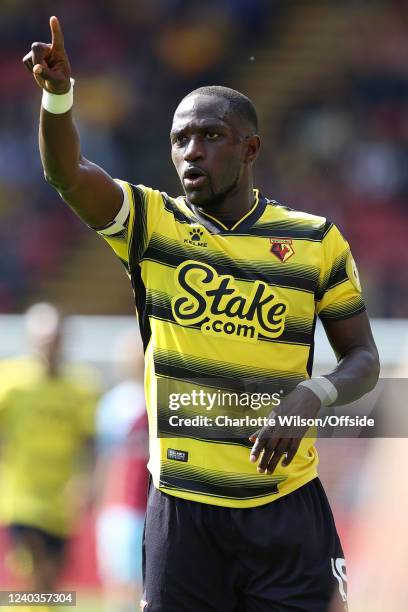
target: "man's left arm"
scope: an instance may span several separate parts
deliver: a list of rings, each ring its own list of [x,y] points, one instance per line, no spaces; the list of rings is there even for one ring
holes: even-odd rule
[[[367,313],[363,312],[353,317],[342,320],[328,320],[324,322],[325,331],[338,360],[336,368],[330,373],[324,376],[336,387],[338,395],[336,401],[331,405],[341,405],[349,403],[358,399],[373,389],[378,379],[380,371],[380,365],[378,351],[372,333]]]
[[[373,389],[378,379],[380,368],[378,352],[373,337],[368,317],[365,311],[359,314],[345,319],[324,321],[325,330],[331,345],[338,359],[338,364],[334,370],[322,378],[327,380],[337,394],[337,398],[329,405],[340,405],[355,401]],[[301,442],[301,437],[283,437],[278,428],[266,426],[249,438],[254,444],[251,451],[250,460],[258,463],[258,473],[272,473],[285,454],[282,466],[288,466],[293,459]],[[279,413],[290,416],[294,415],[306,418],[312,418],[316,416],[322,405],[322,400],[312,389],[314,380],[310,388],[300,384],[283,400]],[[324,396],[324,384],[321,390]],[[325,382],[316,380],[317,384]]]
[[[316,298],[315,313],[321,320],[338,362],[336,368],[327,375],[303,381],[281,402],[278,414],[308,418],[314,418],[322,406],[346,404],[360,398],[375,386],[379,375],[379,359],[361,293],[361,287],[357,269],[348,244],[337,227],[327,220],[323,227],[320,255],[319,274],[315,294]],[[258,462],[258,472],[272,473],[285,454],[282,466],[288,466],[293,459],[308,427],[299,428],[293,432],[284,427],[264,427],[249,438],[254,443],[250,456],[250,461]]]

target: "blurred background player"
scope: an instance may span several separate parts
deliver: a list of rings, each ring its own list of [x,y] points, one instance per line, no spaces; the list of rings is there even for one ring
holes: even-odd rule
[[[0,426],[1,436],[0,469],[1,496],[0,501],[0,520],[7,528],[15,553],[8,558],[24,582],[24,587],[37,591],[48,592],[55,590],[64,559],[67,539],[71,532],[74,519],[84,500],[77,498],[78,480],[88,458],[89,444],[94,432],[94,415],[97,396],[96,389],[79,379],[73,380],[65,370],[61,348],[62,342],[63,323],[60,313],[51,304],[43,303],[31,306],[26,315],[26,329],[32,354],[0,364],[0,375],[2,382],[0,393]]]
[[[134,610],[135,602],[140,599],[142,578],[142,561],[141,556],[143,528],[146,505],[148,474],[146,467],[148,452],[147,420],[143,388],[144,366],[143,349],[139,333],[133,329],[125,331],[118,341],[115,348],[119,384],[107,392],[99,402],[96,417],[97,452],[98,456],[96,482],[100,492],[100,505],[96,523],[98,569],[104,590],[104,608],[113,612],[129,612]]]

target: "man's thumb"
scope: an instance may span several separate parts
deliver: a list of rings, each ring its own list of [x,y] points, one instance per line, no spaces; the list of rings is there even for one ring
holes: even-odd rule
[[[39,76],[43,79],[48,80],[52,79],[52,73],[51,71],[46,65],[42,64],[35,64],[33,68],[33,72],[35,76]]]

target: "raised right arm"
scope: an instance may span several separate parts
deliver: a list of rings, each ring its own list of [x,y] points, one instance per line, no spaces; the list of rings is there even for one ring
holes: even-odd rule
[[[79,135],[73,120],[72,110],[59,114],[50,113],[41,106],[39,134],[39,147],[46,180],[59,192],[62,197],[88,225],[98,228],[103,227],[113,220],[121,207],[123,199],[122,189],[103,169],[83,157],[81,153]],[[56,17],[50,17],[50,23],[52,38],[51,44],[33,43],[31,51],[23,58],[23,62],[33,75],[37,84],[51,94],[62,95],[69,91],[71,86],[70,79],[71,74],[69,61],[64,46],[64,41],[61,27]]]

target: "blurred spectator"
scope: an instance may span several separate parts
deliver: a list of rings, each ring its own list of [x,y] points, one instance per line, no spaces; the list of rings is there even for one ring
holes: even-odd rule
[[[14,548],[8,556],[8,562],[25,581],[27,588],[42,592],[53,592],[63,563],[66,544],[84,500],[80,498],[79,482],[89,456],[89,442],[94,432],[94,414],[97,396],[96,388],[78,377],[74,379],[64,366],[62,352],[63,323],[60,315],[52,305],[43,303],[32,306],[26,314],[26,329],[33,354],[0,362],[0,429],[1,433],[0,466],[1,497],[0,502],[0,522],[7,527]]]
[[[101,500],[96,524],[98,568],[104,591],[105,609],[110,612],[132,612],[141,594],[142,572],[141,556],[143,528],[146,505],[148,474],[146,465],[148,454],[148,441],[143,382],[144,366],[143,350],[139,334],[132,330],[119,339],[116,349],[119,367],[118,376],[123,380],[103,396],[98,406],[96,422],[98,457],[96,480]]]
[[[371,316],[402,317],[408,315],[408,295],[399,272],[408,266],[408,254],[404,238],[408,230],[408,146],[407,113],[408,85],[407,4],[397,2],[374,2],[370,3],[350,3],[345,43],[345,58],[339,68],[328,78],[313,80],[297,97],[281,119],[271,147],[267,141],[260,180],[265,191],[274,193],[275,198],[291,206],[326,216],[338,223],[350,241],[367,290],[366,301]]]

